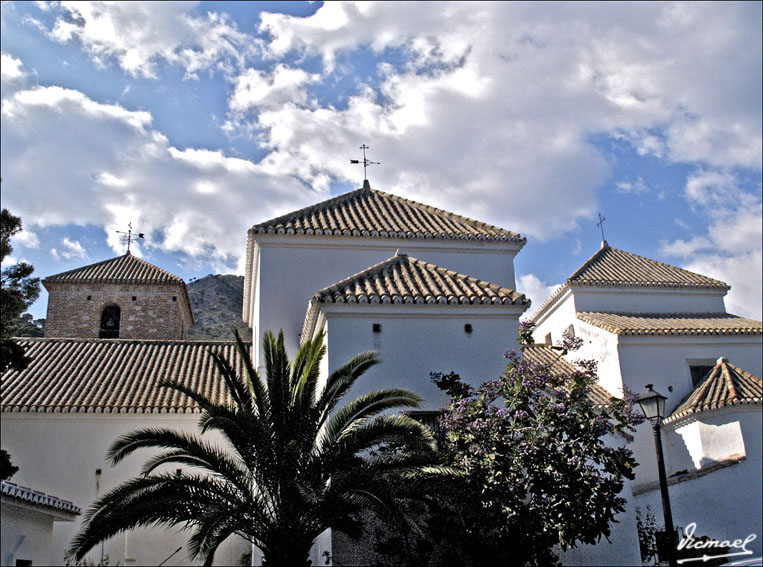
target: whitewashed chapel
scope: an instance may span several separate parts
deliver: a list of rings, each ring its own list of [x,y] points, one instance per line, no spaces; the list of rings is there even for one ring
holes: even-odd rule
[[[260,347],[265,331],[283,329],[289,353],[320,331],[326,331],[328,352],[324,375],[359,351],[379,350],[383,363],[364,376],[354,394],[384,386],[406,386],[425,396],[429,410],[448,402],[429,380],[430,370],[456,371],[476,384],[503,371],[503,353],[515,345],[519,318],[530,304],[515,288],[513,261],[526,242],[519,234],[376,190],[367,183],[357,190],[252,227],[248,232],[243,318],[253,330],[253,357],[262,366]],[[2,565],[33,559],[33,564],[59,564],[78,523],[77,507],[86,508],[98,494],[139,473],[145,454],[112,468],[103,460],[109,445],[118,435],[138,427],[168,425],[195,431],[198,409],[184,398],[157,387],[160,379],[177,378],[218,397],[223,392],[207,349],[218,349],[240,368],[232,343],[185,340],[193,320],[183,280],[129,254],[44,279],[49,292],[48,337],[22,340],[34,362],[23,372],[7,372],[2,379],[2,445],[21,469],[3,489]],[[590,395],[601,404],[626,388],[639,393],[647,382],[669,398],[665,440],[670,489],[677,526],[697,522],[699,533],[725,540],[758,533],[750,548],[761,554],[761,322],[726,314],[723,302],[727,284],[604,245],[533,316],[538,344],[527,353],[540,360],[550,357],[550,343],[569,331],[585,340],[577,356],[598,359],[601,383]],[[565,555],[565,564],[640,564],[635,509],[648,505],[661,518],[651,431],[643,424],[632,443],[640,464],[635,481],[624,488],[630,506],[613,532],[612,540]],[[156,529],[135,531],[111,540],[90,555],[97,562],[103,554],[122,565],[187,564],[186,533]],[[313,564],[324,564],[327,551],[337,564],[348,564],[355,555],[335,534],[326,533],[315,543]],[[17,494],[53,493],[68,513],[52,515],[50,508],[23,503]],[[217,564],[235,564],[248,549],[244,541],[229,541],[216,557]],[[6,517],[7,501],[23,511]]]

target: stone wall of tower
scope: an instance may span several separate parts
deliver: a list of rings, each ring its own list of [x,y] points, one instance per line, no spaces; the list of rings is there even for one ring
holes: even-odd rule
[[[45,336],[55,338],[98,338],[103,310],[109,306],[118,306],[120,310],[119,338],[132,339],[185,339],[192,320],[191,312],[185,301],[181,286],[176,284],[103,284],[58,283],[47,285],[49,294]]]

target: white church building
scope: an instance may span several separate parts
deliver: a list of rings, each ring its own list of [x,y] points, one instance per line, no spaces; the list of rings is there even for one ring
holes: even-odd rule
[[[504,352],[514,347],[520,319],[530,303],[516,288],[513,261],[526,242],[519,234],[370,188],[367,181],[357,190],[251,227],[247,240],[243,319],[253,330],[252,354],[257,366],[264,366],[260,349],[265,331],[282,329],[292,357],[301,343],[324,331],[327,343],[324,375],[360,351],[379,350],[382,363],[364,375],[351,395],[380,387],[407,387],[423,396],[430,411],[444,406],[448,399],[429,382],[429,371],[454,371],[476,384],[504,371]],[[726,314],[722,299],[729,287],[722,282],[604,245],[533,316],[537,346],[527,352],[541,360],[551,352],[548,344],[571,331],[585,343],[576,356],[598,360],[601,383],[591,394],[600,404],[628,389],[640,393],[648,382],[668,398],[669,414],[665,427],[666,460],[676,525],[698,524],[697,533],[725,540],[758,533],[751,549],[761,553],[761,322]],[[101,493],[138,474],[146,455],[136,455],[113,469],[104,461],[108,446],[118,435],[141,426],[168,425],[195,431],[199,408],[157,386],[161,379],[182,379],[212,395],[221,396],[220,381],[207,351],[215,348],[241,368],[231,342],[188,341],[185,336],[192,319],[183,280],[128,254],[45,279],[53,304],[68,321],[51,322],[56,336],[21,340],[33,362],[22,372],[8,371],[2,378],[2,445],[21,469],[12,480],[16,485],[52,494],[84,509]],[[643,424],[631,444],[640,463],[635,480],[624,488],[629,505],[609,541],[563,556],[564,564],[640,564],[634,510],[648,506],[661,519],[652,433]],[[123,565],[170,564],[187,564],[186,534],[178,530],[138,530],[112,539],[89,556],[97,562],[102,554]],[[332,534],[323,534],[313,549],[313,565],[324,564],[327,550],[338,564],[348,564],[353,550],[341,549]],[[58,564],[79,522],[53,522],[49,564]],[[242,540],[228,541],[215,558],[218,565],[234,565],[249,548]],[[15,555],[19,533],[3,538],[0,559],[3,565],[30,558]],[[173,336],[158,336],[163,321],[172,322]]]

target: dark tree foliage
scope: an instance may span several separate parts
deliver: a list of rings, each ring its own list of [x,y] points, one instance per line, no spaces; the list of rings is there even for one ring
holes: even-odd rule
[[[34,270],[33,266],[24,262],[19,262],[2,270],[2,274],[0,286],[0,374],[9,368],[16,370],[23,370],[29,362],[23,350],[12,338],[16,334],[17,326],[17,321],[21,315],[39,296],[40,289],[39,278],[30,277]],[[10,241],[12,236],[22,231],[21,219],[13,215],[6,209],[2,209],[0,221],[0,261],[4,260],[13,250]]]
[[[7,451],[0,449],[0,480],[4,481],[8,480],[18,471],[18,467],[14,466],[11,461],[9,453]]]
[[[16,329],[15,334],[16,337],[44,337],[44,328],[46,319],[34,319],[30,313],[23,313],[15,322]]]
[[[432,373],[432,380],[451,395],[452,401],[442,420],[449,463],[466,473],[461,477],[438,482],[434,497],[406,503],[413,512],[418,512],[426,529],[416,531],[412,526],[380,527],[375,548],[385,556],[387,562],[402,565],[558,565],[558,551],[596,542],[608,536],[616,515],[624,510],[625,501],[620,495],[625,479],[632,479],[635,462],[629,449],[618,445],[615,434],[639,422],[640,417],[628,400],[613,400],[607,408],[593,406],[586,393],[596,379],[595,363],[583,361],[573,373],[560,375],[549,366],[533,363],[510,351],[505,374],[472,390],[455,374]],[[521,327],[521,348],[532,342],[531,327]],[[577,347],[576,340],[567,338],[559,350],[564,353]]]

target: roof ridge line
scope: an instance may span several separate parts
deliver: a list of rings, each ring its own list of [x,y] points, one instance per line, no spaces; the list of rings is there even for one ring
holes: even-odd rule
[[[94,281],[103,280],[132,281],[139,284],[144,283],[161,282],[164,277],[174,283],[185,285],[184,279],[148,261],[138,257],[128,252],[122,255],[95,262],[67,270],[56,274],[52,274],[42,279],[43,284],[72,283],[79,281]],[[136,264],[142,269],[157,273],[163,277],[157,277],[153,274],[149,277],[142,279],[140,277],[132,278],[115,277],[113,274],[125,269],[131,263]],[[107,264],[111,264],[106,274],[71,280],[67,278],[78,273],[92,272],[96,269]]]
[[[726,364],[722,362],[720,366],[721,366],[721,372],[726,382],[726,386],[729,390],[731,397],[737,400],[739,397],[737,393],[732,374]]]
[[[482,228],[489,228],[514,234],[521,239],[525,239],[518,234],[511,231],[486,222],[477,220],[460,214],[452,212],[407,198],[390,193],[375,189],[370,189],[372,192],[400,201],[404,202],[417,208],[423,208],[429,212],[440,213],[450,217],[457,217],[469,224]]]
[[[82,270],[86,268],[98,266],[128,256],[127,253],[122,255],[111,258],[109,258],[89,264],[64,271],[57,274],[52,274],[42,279],[44,281],[52,277],[64,276],[68,274]]]
[[[366,275],[370,276],[374,274],[381,273],[387,267],[399,263],[403,263],[403,259],[407,262],[412,259],[417,260],[407,255],[398,254],[388,259],[373,265],[319,290],[314,293],[310,300],[310,303],[319,296],[334,288],[339,287],[362,275]]]
[[[725,360],[719,359],[707,377],[687,394],[682,399],[670,415],[665,419],[665,423],[671,423],[703,412],[717,410],[728,406],[760,404],[763,399],[760,392],[763,387],[763,380]],[[733,382],[737,379],[742,389],[741,393]]]
[[[256,223],[249,228],[248,232],[253,231],[255,227],[265,224],[275,224],[283,219],[287,219],[298,215],[302,215],[324,207],[329,204],[331,205],[342,202],[344,200],[348,200],[357,195],[362,193],[366,193],[374,190],[362,187],[343,194],[335,196],[302,208],[295,211],[292,211],[279,216]]]

